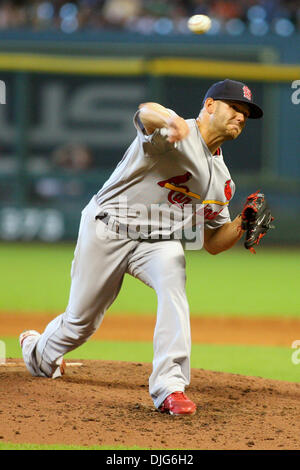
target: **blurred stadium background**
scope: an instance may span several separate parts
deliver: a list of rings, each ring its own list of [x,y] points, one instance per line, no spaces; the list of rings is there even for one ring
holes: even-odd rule
[[[261,122],[249,121],[243,135],[236,142],[224,144],[224,155],[238,189],[231,207],[233,216],[237,214],[246,195],[259,188],[266,193],[276,219],[276,230],[264,240],[264,245],[296,245],[300,243],[300,173],[299,152],[300,68],[299,60],[300,8],[298,1],[269,0],[215,1],[193,0],[133,0],[23,1],[0,1],[0,78],[4,85],[0,107],[0,239],[4,241],[31,241],[56,242],[76,239],[81,210],[110,174],[135,134],[132,117],[139,103],[146,100],[157,101],[175,110],[185,118],[197,116],[204,92],[212,82],[226,78],[237,79],[248,83],[266,114]],[[209,14],[213,21],[211,30],[205,35],[193,35],[186,27],[187,17],[199,13]]]

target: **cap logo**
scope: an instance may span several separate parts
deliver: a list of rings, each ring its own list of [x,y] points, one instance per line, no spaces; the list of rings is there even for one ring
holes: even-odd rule
[[[251,101],[252,99],[252,95],[251,91],[247,86],[243,86],[243,96],[249,100]]]

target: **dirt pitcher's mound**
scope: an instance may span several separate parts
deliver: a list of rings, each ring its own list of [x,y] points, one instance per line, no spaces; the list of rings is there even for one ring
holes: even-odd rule
[[[153,449],[300,449],[300,384],[193,369],[191,385],[187,391],[189,397],[195,401],[198,407],[196,415],[189,417],[172,417],[155,410],[148,392],[148,378],[151,372],[151,364],[139,363],[92,361],[80,361],[82,366],[68,367],[66,376],[55,380],[31,377],[20,360],[11,359],[14,364],[0,367],[0,437],[2,441],[20,443],[70,444],[87,446],[96,445],[111,445],[136,446]]]

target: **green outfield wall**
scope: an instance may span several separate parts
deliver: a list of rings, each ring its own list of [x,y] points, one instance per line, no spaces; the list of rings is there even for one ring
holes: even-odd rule
[[[299,35],[294,35],[294,48],[290,47],[289,41],[269,36],[263,40],[244,37],[236,44],[233,38],[156,38],[147,39],[130,35],[75,35],[70,38],[21,32],[1,35],[3,47],[0,51],[0,81],[5,84],[5,101],[0,103],[0,240],[38,240],[53,242],[76,237],[81,210],[111,173],[135,135],[132,117],[139,103],[147,100],[158,101],[186,118],[197,117],[205,90],[215,81],[228,78],[246,81],[266,113],[262,121],[248,121],[245,131],[238,140],[224,145],[223,152],[237,189],[231,208],[233,216],[239,212],[244,198],[257,189],[263,190],[267,195],[275,217],[276,228],[266,240],[266,244],[298,244],[300,240],[300,189],[299,132],[300,90]]]

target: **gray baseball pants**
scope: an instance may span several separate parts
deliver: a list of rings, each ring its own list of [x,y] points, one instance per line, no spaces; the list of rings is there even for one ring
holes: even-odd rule
[[[133,240],[129,238],[120,238],[100,220],[94,218],[101,210],[94,197],[82,212],[78,237],[71,269],[71,284],[69,301],[65,312],[50,322],[41,336],[31,349],[24,348],[23,355],[26,366],[32,375],[50,377],[57,359],[84,343],[99,327],[106,311],[111,305],[119,293],[125,273],[134,276],[155,290],[157,295],[157,316],[153,340],[153,369],[149,381],[149,392],[157,409],[169,394],[175,391],[183,391],[190,382],[190,361],[191,343],[189,309],[185,288],[185,258],[181,242],[177,240],[168,240],[152,242]]]

